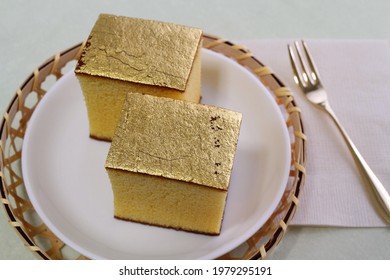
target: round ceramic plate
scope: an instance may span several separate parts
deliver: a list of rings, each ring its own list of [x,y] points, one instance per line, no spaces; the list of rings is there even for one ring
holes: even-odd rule
[[[265,223],[279,203],[286,186],[290,165],[290,143],[286,124],[273,97],[255,76],[235,62],[217,53],[202,49],[202,103],[213,105],[242,112],[243,118],[221,232],[220,236],[209,236],[162,228],[113,219],[113,197],[109,180],[104,165],[110,143],[89,139],[87,114],[81,90],[73,72],[64,75],[43,98],[34,112],[28,125],[22,149],[22,166],[24,182],[32,204],[46,225],[64,242],[87,257],[94,259],[213,259],[230,251],[245,241]]]

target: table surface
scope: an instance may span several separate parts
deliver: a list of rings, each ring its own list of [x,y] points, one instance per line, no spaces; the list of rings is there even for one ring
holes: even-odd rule
[[[225,0],[204,0],[190,1],[168,0],[153,1],[149,0],[117,1],[88,0],[80,1],[73,0],[69,1],[37,0],[33,1],[4,0],[0,1],[0,110],[4,111],[16,89],[34,69],[50,56],[75,44],[87,37],[99,13],[107,13],[160,20],[199,27],[206,32],[231,40],[290,38],[297,39],[333,38],[338,39],[390,39],[390,30],[388,26],[388,15],[390,11],[390,2],[386,0],[367,1],[363,0],[330,0],[326,1],[278,0],[269,1],[261,0],[243,0],[239,1]],[[295,227],[288,227],[287,233],[277,248],[269,255],[268,259],[390,259],[389,228],[347,228],[325,227]],[[8,223],[5,212],[0,210],[0,259],[35,259],[34,255],[26,249],[14,230]]]

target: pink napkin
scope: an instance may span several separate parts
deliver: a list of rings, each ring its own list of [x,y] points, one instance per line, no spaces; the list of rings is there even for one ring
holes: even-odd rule
[[[293,81],[293,75],[286,46],[294,40],[251,40],[238,42],[248,47],[259,60],[272,69],[277,76],[291,89],[300,108],[308,139],[307,172],[306,182],[300,200],[299,207],[291,224],[298,225],[342,226],[351,227],[382,227],[387,226],[378,213],[360,176],[351,155],[340,134],[328,116],[310,104]],[[390,192],[390,42],[378,40],[367,41],[359,40],[306,40],[320,73],[323,84],[327,91],[331,105],[342,124],[367,162],[386,188]]]

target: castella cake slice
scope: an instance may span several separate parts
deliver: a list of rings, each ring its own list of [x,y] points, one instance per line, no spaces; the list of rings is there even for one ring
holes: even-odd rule
[[[116,218],[169,228],[218,236],[220,232],[234,157],[238,140],[242,117],[240,113],[212,106],[147,95],[131,93],[127,95],[120,120],[109,151],[105,165],[112,186],[114,197],[114,214]]]
[[[164,22],[104,14],[100,14],[91,32],[75,69],[76,74],[83,92],[87,108],[90,130],[90,137],[110,141],[114,133],[126,93],[130,92],[141,93],[195,102],[199,102],[201,93],[201,60],[200,56],[202,33],[200,29]]]

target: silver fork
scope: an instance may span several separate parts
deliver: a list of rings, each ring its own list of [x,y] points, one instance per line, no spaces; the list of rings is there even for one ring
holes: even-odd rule
[[[302,44],[308,65],[304,61],[302,52],[297,41],[294,43],[295,47],[295,51],[298,57],[299,66],[292,47],[288,44],[288,50],[294,74],[294,80],[304,93],[306,97],[309,101],[328,114],[336,125],[339,130],[349,149],[363,178],[368,186],[372,188],[374,194],[382,208],[380,212],[385,220],[390,224],[390,196],[380,181],[376,176],[364,159],[358,150],[337,118],[330,105],[327,96],[327,94],[322,84],[316,67],[307,46],[306,42],[302,41]]]

